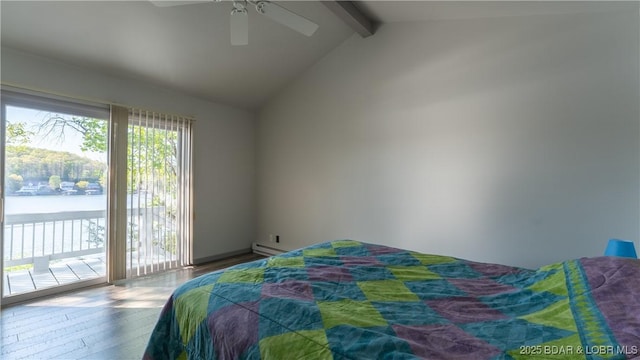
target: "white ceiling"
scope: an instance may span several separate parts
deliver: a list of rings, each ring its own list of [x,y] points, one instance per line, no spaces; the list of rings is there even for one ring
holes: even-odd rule
[[[503,0],[499,1],[460,1],[451,0],[447,1],[362,1],[364,12],[370,17],[378,21],[385,23],[436,20],[443,20],[504,17],[561,14],[607,12],[612,11],[638,11],[638,1],[560,1],[548,0],[526,1]]]
[[[229,26],[230,2],[196,4],[173,7],[156,7],[148,1],[16,1],[0,0],[1,24],[1,45],[111,74],[140,80],[209,100],[251,109],[259,107],[285,85],[354,33],[323,5],[316,1],[279,1],[281,5],[318,23],[320,29],[311,37],[306,37],[249,10],[250,36],[248,46],[232,47],[229,40]],[[371,17],[382,22],[415,21],[578,12],[608,11],[613,7],[629,7],[629,3],[593,2],[529,2],[387,1],[358,1],[358,6]]]
[[[249,11],[249,46],[230,46],[229,22],[231,2],[194,4],[172,7],[157,7],[148,1],[84,1],[80,2],[38,1],[1,1],[1,41],[4,46],[121,76],[141,80],[210,100],[247,108],[256,108],[275,92],[352,34],[351,30],[319,2],[286,2],[283,6],[316,22],[321,26],[312,37],[307,37],[256,13],[252,7]]]

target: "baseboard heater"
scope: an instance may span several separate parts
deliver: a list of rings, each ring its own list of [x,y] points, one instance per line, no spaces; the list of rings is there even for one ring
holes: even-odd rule
[[[252,247],[253,252],[259,254],[267,256],[272,256],[284,253],[285,251],[271,247],[260,244],[253,242]]]

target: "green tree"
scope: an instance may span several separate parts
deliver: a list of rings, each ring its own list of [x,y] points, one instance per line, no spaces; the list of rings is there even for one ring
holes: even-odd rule
[[[15,192],[19,190],[23,185],[24,180],[22,176],[15,174],[11,174],[7,177],[6,184],[7,190],[10,192]]]
[[[7,120],[6,131],[6,140],[7,144],[14,145],[22,145],[28,143],[30,140],[30,138],[34,133],[25,129],[25,123],[21,122],[12,123]]]
[[[84,181],[79,181],[75,184],[78,188],[79,190],[84,191],[88,186],[89,183],[90,182],[82,180]]]
[[[127,187],[130,192],[134,192],[142,190],[157,190],[157,192],[172,192],[176,191],[177,165],[177,132],[141,126],[129,126],[128,151],[128,166]],[[79,133],[83,136],[83,142],[81,147],[82,151],[107,152],[108,125],[106,121],[84,117],[64,116],[52,113],[43,123],[39,130],[46,136],[52,136],[58,139],[64,139],[66,131],[73,131]],[[100,179],[102,174],[84,172],[66,167],[61,178],[72,178],[70,173],[74,173],[76,179],[84,179],[89,178]],[[97,180],[104,186],[103,181]],[[138,166],[143,163],[146,166]]]
[[[53,189],[57,189],[60,187],[61,181],[61,177],[57,175],[53,175],[49,177],[49,186]]]
[[[55,151],[44,149],[34,148],[22,145],[6,145],[6,173],[20,174],[25,179],[32,181],[44,181],[49,180],[51,176],[56,175],[64,180],[71,181],[79,179],[85,179],[96,180],[100,178],[106,169],[106,165],[101,162],[82,157],[72,153]]]
[[[38,131],[46,136],[52,135],[60,141],[64,141],[66,131],[71,130],[79,133],[83,135],[83,142],[81,146],[81,151],[107,152],[108,123],[103,120],[84,117],[71,116],[71,117],[52,114],[44,120]]]
[[[106,171],[102,173],[98,180],[98,182],[104,190],[107,186],[107,176]]]

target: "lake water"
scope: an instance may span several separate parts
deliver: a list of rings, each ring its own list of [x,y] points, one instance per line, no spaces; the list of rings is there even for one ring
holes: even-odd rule
[[[88,195],[66,196],[60,195],[58,196],[10,196],[5,198],[5,213],[9,215],[14,214],[48,213],[52,213],[70,211],[80,211],[105,210],[107,202],[106,195]]]
[[[9,215],[16,214],[53,213],[71,211],[82,211],[105,210],[107,202],[106,195],[76,195],[66,196],[62,195],[46,196],[11,196],[5,197],[5,214]],[[128,196],[128,208],[131,208],[130,203],[134,204],[134,208],[138,208],[138,200],[142,201],[140,206],[144,206],[144,196],[139,199],[137,194]]]

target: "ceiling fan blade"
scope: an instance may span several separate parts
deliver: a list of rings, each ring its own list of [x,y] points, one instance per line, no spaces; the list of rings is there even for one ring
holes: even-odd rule
[[[241,11],[233,10],[231,13],[230,24],[231,40],[231,44],[235,46],[248,44],[248,16],[246,11]]]
[[[152,4],[158,7],[170,7],[182,5],[196,4],[201,3],[209,2],[213,2],[216,0],[149,0]]]
[[[318,25],[307,19],[284,8],[274,3],[266,1],[260,1],[256,3],[256,8],[259,13],[268,17],[277,22],[303,34],[307,36],[311,36],[318,29]]]

